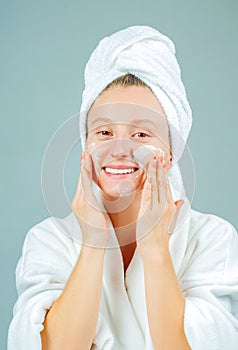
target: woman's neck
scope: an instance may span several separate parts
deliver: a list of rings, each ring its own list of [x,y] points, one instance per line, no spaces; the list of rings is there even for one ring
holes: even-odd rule
[[[116,233],[118,241],[120,245],[130,244],[136,240],[136,223],[139,209],[140,205],[141,192],[137,192],[130,195],[121,197],[115,200],[110,200],[104,196],[102,196],[103,203],[105,208],[106,209]]]

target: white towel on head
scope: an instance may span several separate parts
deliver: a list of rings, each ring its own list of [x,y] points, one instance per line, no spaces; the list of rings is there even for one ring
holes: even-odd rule
[[[175,48],[173,42],[167,37],[152,27],[136,25],[128,27],[102,39],[97,46],[91,55],[85,67],[85,88],[82,95],[82,102],[80,112],[80,133],[82,149],[85,150],[86,144],[86,122],[87,114],[92,104],[105,87],[115,79],[127,73],[133,74],[139,78],[149,86],[159,101],[167,118],[170,130],[171,144],[173,156],[172,166],[168,172],[168,176],[174,201],[185,197],[185,192],[178,162],[182,155],[188,135],[192,125],[192,114],[183,83],[181,79],[181,72],[175,54]]]

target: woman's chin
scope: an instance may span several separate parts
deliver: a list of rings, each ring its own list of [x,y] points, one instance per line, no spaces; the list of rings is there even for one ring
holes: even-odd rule
[[[118,207],[126,209],[127,206],[138,200],[141,196],[142,190],[142,186],[135,187],[126,185],[125,183],[123,187],[121,183],[120,186],[115,186],[115,183],[114,186],[105,186],[99,185],[99,187],[101,191],[101,196],[105,203],[105,200],[109,206],[110,203],[117,206],[118,209]]]
[[[135,195],[136,190],[133,185],[132,187],[130,184],[119,184],[116,186],[107,186],[109,185],[103,186],[99,185],[100,188],[102,192],[103,197],[108,200],[115,201],[121,198],[130,197]]]
[[[142,174],[136,179],[134,178],[116,179],[115,176],[111,179],[112,178],[107,178],[106,179],[104,175],[98,177],[97,182],[97,183],[99,187],[102,191],[102,193],[106,199],[117,200],[123,197],[127,197],[131,198],[131,196],[135,196],[137,192],[141,192],[142,189],[144,184],[144,174]]]

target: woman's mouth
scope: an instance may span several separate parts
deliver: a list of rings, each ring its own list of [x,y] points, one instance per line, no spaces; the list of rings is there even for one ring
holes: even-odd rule
[[[137,172],[139,168],[138,167],[118,166],[107,166],[102,168],[105,174],[110,177],[114,177],[118,179],[119,178],[125,178]]]

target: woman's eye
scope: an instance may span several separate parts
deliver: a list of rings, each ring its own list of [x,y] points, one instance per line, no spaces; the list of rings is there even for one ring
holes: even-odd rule
[[[111,132],[106,130],[100,130],[102,131],[98,131],[97,134],[104,136],[109,136],[107,135],[111,134]]]
[[[139,132],[133,135],[137,138],[142,138],[149,137],[149,135],[143,132]],[[139,136],[136,136],[137,135]]]

